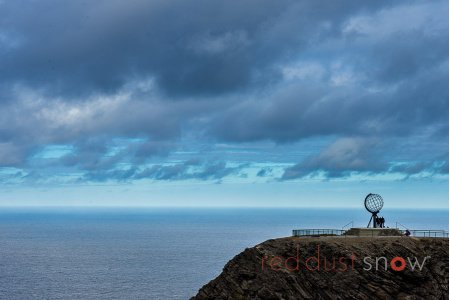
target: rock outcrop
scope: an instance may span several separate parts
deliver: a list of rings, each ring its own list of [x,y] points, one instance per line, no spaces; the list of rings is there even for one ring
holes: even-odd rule
[[[376,238],[299,238],[289,237],[266,241],[252,248],[248,248],[228,262],[219,276],[201,288],[199,293],[190,300],[211,299],[333,299],[448,299],[449,265],[449,238],[382,237]]]

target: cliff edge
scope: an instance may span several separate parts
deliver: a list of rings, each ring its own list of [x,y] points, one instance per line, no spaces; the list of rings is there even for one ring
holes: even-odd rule
[[[191,300],[210,299],[361,299],[448,299],[449,265],[449,238],[386,237],[380,238],[301,238],[289,237],[270,240],[246,249],[227,263],[219,276],[201,288]]]

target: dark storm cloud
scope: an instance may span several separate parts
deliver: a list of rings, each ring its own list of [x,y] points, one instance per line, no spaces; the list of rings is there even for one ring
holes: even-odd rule
[[[410,150],[404,148],[402,152],[393,148],[399,145],[394,143],[389,139],[379,140],[371,138],[342,138],[333,143],[317,154],[309,156],[299,163],[286,169],[280,180],[289,180],[311,176],[313,177],[322,175],[327,178],[348,177],[354,173],[377,174],[390,172],[391,173],[398,173],[406,177],[426,172],[428,176],[436,174],[448,174],[448,146],[438,147],[431,152],[428,148],[419,152],[419,147],[413,147],[413,152],[415,157],[410,157],[405,161],[406,156],[412,155]],[[447,153],[436,156],[436,152]],[[399,143],[401,146],[407,143]],[[402,163],[395,162],[404,160]]]
[[[269,175],[272,171],[272,169],[270,168],[266,168],[268,167],[260,169],[256,175],[256,176],[261,177],[268,176],[268,173]]]
[[[135,174],[121,171],[109,171],[115,167],[120,163],[133,164],[132,169],[136,170],[138,166],[145,163],[149,158],[158,157],[163,157],[167,156],[169,152],[176,149],[176,145],[166,141],[154,141],[136,142],[134,143],[130,142],[125,145],[120,145],[120,143],[112,141],[104,137],[92,137],[81,141],[77,141],[74,145],[74,150],[70,153],[60,158],[59,162],[66,166],[75,166],[79,169],[85,171],[89,171],[90,177],[94,178],[101,177],[105,174],[114,175],[113,178],[121,178],[127,174],[131,175]]]
[[[410,175],[418,174],[422,172],[440,173],[444,174],[448,173],[448,162],[433,162],[427,161],[429,162],[421,162],[409,164],[399,165],[392,168],[391,171],[394,172],[404,173]]]
[[[93,170],[85,173],[82,177],[77,180],[78,183],[94,181],[95,182],[105,182],[111,180],[118,182],[125,182],[129,180],[135,173],[137,169],[131,168],[124,170]]]
[[[272,69],[274,65],[302,52],[312,43],[337,35],[342,24],[352,14],[385,8],[391,5],[389,1],[378,1],[374,3],[342,0],[339,4],[328,1],[280,1],[248,1],[244,3],[229,1],[129,1],[65,2],[48,0],[38,2],[26,1],[4,2],[0,13],[2,40],[1,82],[21,82],[34,88],[43,89],[48,93],[64,96],[77,96],[101,92],[112,93],[117,91],[129,80],[150,76],[156,78],[160,88],[170,94],[182,95],[191,94],[196,95],[225,93],[252,85],[280,79],[280,75]]]
[[[139,180],[144,178],[157,180],[172,181],[193,179],[196,180],[219,180],[227,176],[234,174],[238,174],[248,164],[244,164],[230,168],[225,162],[202,162],[198,160],[189,160],[185,162],[171,165],[155,165],[151,167],[140,170],[134,167],[126,169],[103,170],[101,169],[90,170],[85,173],[82,178],[77,179],[80,182],[89,181],[104,182],[109,180],[113,180],[118,182],[131,180],[135,179]]]
[[[300,163],[290,168],[286,169],[282,177],[283,180],[306,177],[308,175],[313,175],[321,171],[325,172],[327,177],[340,177],[348,175],[353,171],[360,172],[379,172],[386,171],[388,166],[385,162],[380,161],[379,156],[376,154],[380,149],[383,146],[381,142],[370,139],[361,139],[345,138],[337,141],[328,147],[316,156],[310,156],[306,158]]]
[[[322,85],[312,87],[305,84],[298,84],[287,88],[269,98],[246,102],[232,107],[218,119],[213,128],[214,133],[229,141],[241,141],[269,139],[281,142],[288,142],[312,136],[337,134],[342,135],[402,136],[418,131],[424,126],[435,126],[437,132],[443,127],[448,128],[448,119],[443,112],[448,111],[448,76],[445,70],[435,72],[400,83],[396,87],[394,91],[387,92],[383,91],[369,92],[365,89],[360,87],[329,87]]]
[[[216,179],[221,179],[232,174],[236,174],[248,165],[244,164],[233,167],[228,167],[226,162],[201,162],[196,160],[194,161],[190,160],[183,163],[167,166],[156,165],[150,168],[143,170],[135,175],[135,179],[149,178],[159,180],[174,180],[197,179],[201,180]],[[190,167],[195,166],[194,170]]]
[[[198,179],[219,179],[239,172],[239,167],[230,167],[224,162],[198,163],[197,167],[186,164],[145,166],[153,159],[168,157],[188,139],[199,143],[273,141],[281,146],[310,138],[332,138],[335,142],[286,170],[282,179],[299,178],[322,172],[329,177],[347,176],[351,172],[397,172],[408,174],[425,171],[446,173],[448,138],[448,1],[248,1],[244,2],[224,1],[113,1],[92,2],[62,1],[12,1],[0,3],[0,159],[0,165],[31,169],[30,159],[49,145],[68,145],[73,151],[51,162],[86,173],[82,180],[100,181],[151,178],[159,180]],[[139,141],[119,146],[118,139]],[[435,145],[422,152],[420,144]],[[274,176],[263,170],[257,176]],[[407,143],[419,136],[421,143]],[[405,163],[393,165],[391,161],[400,161]]]

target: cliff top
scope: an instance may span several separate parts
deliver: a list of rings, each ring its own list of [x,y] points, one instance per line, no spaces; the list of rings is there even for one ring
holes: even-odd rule
[[[243,251],[227,263],[219,276],[201,288],[198,294],[191,299],[359,299],[448,299],[449,261],[449,238],[386,237],[372,238],[306,238],[288,237],[269,240]]]

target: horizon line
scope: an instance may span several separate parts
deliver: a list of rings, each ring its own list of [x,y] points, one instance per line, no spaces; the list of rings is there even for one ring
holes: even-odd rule
[[[159,205],[0,205],[0,208],[90,208],[94,209],[109,208],[153,208],[176,209],[361,209],[365,207],[361,206],[347,206],[343,207],[335,206],[227,206],[223,205],[219,206],[191,205],[165,205],[167,206]],[[450,207],[404,207],[396,206],[387,208],[387,209],[391,209],[414,210],[418,209],[439,210],[450,210]],[[383,210],[386,211],[386,208]]]

